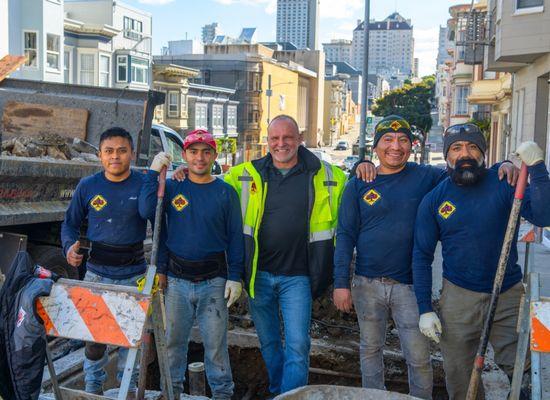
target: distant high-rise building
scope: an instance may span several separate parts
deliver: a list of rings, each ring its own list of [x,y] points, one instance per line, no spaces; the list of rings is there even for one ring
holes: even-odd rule
[[[378,73],[385,77],[401,75],[412,75],[414,63],[414,48],[413,27],[410,19],[403,18],[399,13],[395,12],[382,21],[370,21],[369,26],[369,73]],[[358,24],[353,33],[352,60],[352,65],[359,70],[363,69],[364,52],[363,48],[364,44],[364,22],[358,20]]]
[[[297,46],[299,49],[308,48],[312,50],[318,50],[319,14],[320,0],[277,0],[277,21],[276,42],[290,42]]]
[[[322,44],[327,60],[334,62],[345,62],[351,64],[352,41],[345,39],[334,39],[327,43]]]
[[[217,22],[216,22],[202,26],[202,41],[204,44],[208,44],[212,43],[215,37],[221,34],[221,30]]]
[[[447,50],[449,46],[448,33],[448,27],[444,26],[440,26],[439,31],[438,51],[437,60],[437,66],[445,63],[445,60],[450,58],[449,54],[448,54]]]
[[[413,77],[419,78],[419,58],[414,58],[413,69],[413,74],[412,72]]]

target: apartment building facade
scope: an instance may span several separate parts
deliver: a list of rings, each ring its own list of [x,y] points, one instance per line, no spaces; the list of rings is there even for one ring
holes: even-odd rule
[[[322,44],[325,57],[327,61],[336,62],[345,62],[351,65],[352,59],[352,41],[345,39],[334,39],[327,43]]]

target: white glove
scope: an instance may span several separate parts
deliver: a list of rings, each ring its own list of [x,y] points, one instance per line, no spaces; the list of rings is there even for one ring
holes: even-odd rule
[[[242,292],[242,286],[241,282],[232,281],[227,279],[225,287],[225,293],[224,295],[225,299],[228,299],[227,304],[227,308],[229,308],[240,296]]]
[[[168,169],[171,164],[172,160],[172,156],[167,153],[163,152],[159,152],[154,158],[151,164],[150,169],[156,171],[156,172],[160,172],[163,167],[167,167]]]
[[[420,315],[419,324],[419,328],[422,334],[431,339],[438,344],[440,340],[439,337],[441,335],[442,331],[441,323],[436,313],[434,312],[428,312]]]
[[[531,166],[539,162],[544,161],[544,156],[543,151],[538,145],[538,144],[532,141],[522,142],[516,151],[516,155],[528,166]]]

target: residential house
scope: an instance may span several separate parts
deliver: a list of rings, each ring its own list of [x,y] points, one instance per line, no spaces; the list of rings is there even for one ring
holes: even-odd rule
[[[512,73],[511,82],[512,97],[510,106],[511,114],[504,120],[509,127],[502,132],[496,148],[499,153],[506,155],[515,150],[520,143],[527,140],[534,140],[545,150],[546,162],[550,167],[550,4],[549,0],[531,0],[503,1],[489,0],[487,7],[491,15],[487,54],[487,70],[491,71]]]
[[[63,82],[64,77],[63,73],[64,65],[62,53],[63,39],[63,0],[3,0],[0,4],[0,43],[3,42],[4,52],[14,55],[25,55],[27,59],[26,64],[10,75],[15,78],[55,82]],[[5,47],[7,41],[7,52]]]
[[[152,24],[152,15],[119,1],[107,0],[65,0],[65,59],[69,60],[68,71],[69,81],[74,83],[141,90],[147,90],[151,86],[152,74],[151,64],[152,60],[151,44]]]

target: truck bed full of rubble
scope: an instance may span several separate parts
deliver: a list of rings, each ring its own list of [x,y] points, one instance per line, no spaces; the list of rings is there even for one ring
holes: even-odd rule
[[[2,141],[1,152],[1,156],[9,156],[38,158],[58,160],[69,160],[77,162],[98,162],[97,149],[92,145],[77,138],[67,138],[54,134],[44,134],[37,136],[31,136],[13,137]]]

